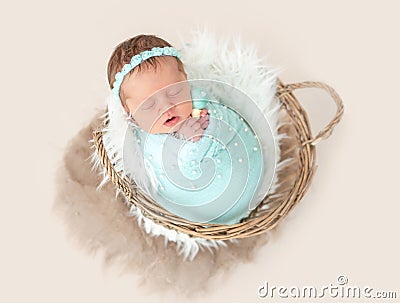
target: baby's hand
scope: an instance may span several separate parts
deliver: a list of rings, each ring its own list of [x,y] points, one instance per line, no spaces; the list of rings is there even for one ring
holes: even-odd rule
[[[207,127],[208,127],[209,123],[209,116],[208,112],[206,108],[204,108],[200,113],[200,118],[198,118],[190,117],[179,124],[178,127],[177,133],[182,134],[187,138],[191,138],[190,140],[194,142],[197,142],[201,137]]]

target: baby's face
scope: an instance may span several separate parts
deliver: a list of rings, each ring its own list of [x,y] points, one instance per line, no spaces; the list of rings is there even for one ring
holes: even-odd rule
[[[159,65],[156,71],[152,68],[148,70],[143,70],[139,73],[135,69],[131,74],[126,76],[121,86],[125,96],[125,109],[131,112],[134,119],[141,128],[147,132],[154,134],[157,133],[168,133],[176,129],[176,125],[188,118],[192,111],[192,103],[189,84],[186,80],[186,76],[183,72],[179,71],[175,57],[166,56],[164,57],[159,57]]]

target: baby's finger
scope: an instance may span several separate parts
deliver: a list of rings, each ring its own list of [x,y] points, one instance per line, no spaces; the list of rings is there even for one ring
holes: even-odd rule
[[[206,129],[209,124],[209,121],[204,121],[201,125],[203,129]]]
[[[185,128],[187,127],[190,128],[198,121],[194,118],[190,118],[186,119],[184,122],[183,120],[182,127],[186,127]]]
[[[208,112],[207,108],[205,108],[201,110],[200,115],[201,116],[205,116]]]
[[[195,136],[191,138],[192,143],[193,142],[196,142],[200,140],[200,136]]]
[[[200,119],[199,122],[199,123],[203,125],[205,123],[209,124],[207,123],[209,123],[209,118],[208,120],[205,116],[204,119]]]
[[[202,126],[206,123],[208,126],[209,120],[209,116],[207,115],[199,119],[199,122]]]
[[[195,142],[196,142],[201,139],[202,136],[204,132],[205,131],[201,129],[197,131],[196,134],[191,137],[191,140]]]
[[[200,121],[196,121],[196,123],[191,127],[194,132],[196,132],[201,129],[202,129],[202,125],[198,122]]]
[[[209,120],[209,115],[207,114],[204,116],[200,117],[198,121],[201,123],[203,123],[203,121]]]

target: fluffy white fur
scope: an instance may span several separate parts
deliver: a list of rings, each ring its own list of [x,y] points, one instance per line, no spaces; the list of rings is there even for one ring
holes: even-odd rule
[[[279,142],[286,134],[278,135],[278,114],[280,107],[279,101],[275,98],[276,84],[278,69],[273,69],[265,65],[257,56],[255,47],[242,44],[240,37],[218,39],[211,33],[205,30],[194,32],[189,44],[182,41],[183,47],[181,51],[188,79],[209,79],[221,81],[243,91],[254,100],[268,121],[274,138],[275,160],[276,171],[272,171],[273,179],[269,192],[274,193],[278,184],[277,173],[286,163],[280,161],[280,155]],[[148,193],[152,193],[153,189],[145,170],[143,160],[139,152],[138,144],[134,138],[134,131],[136,131],[128,121],[128,117],[121,104],[114,99],[111,93],[107,101],[108,107],[107,113],[102,117],[109,123],[107,127],[103,128],[103,140],[105,148],[116,172],[122,177],[127,176],[133,179],[142,190]],[[139,225],[151,236],[157,236],[161,235],[165,237],[165,245],[169,241],[176,242],[178,253],[183,255],[185,259],[193,260],[200,249],[208,248],[212,253],[212,248],[218,249],[219,246],[227,246],[224,240],[209,240],[190,236],[183,233],[168,229],[155,223],[143,215],[141,210],[132,205],[130,209],[130,215],[137,218]],[[100,159],[91,139],[93,151],[90,158],[93,165],[93,170],[99,170],[102,176],[102,180],[96,189],[98,190],[110,180],[100,163]],[[266,125],[259,125],[250,112],[244,115],[258,134],[260,130],[265,129]],[[257,201],[261,201],[267,193],[265,183],[256,195]],[[245,105],[241,108],[239,104],[231,104],[242,114],[241,110],[246,111]],[[261,144],[271,144],[261,138]],[[123,151],[129,146],[129,153]],[[229,241],[236,242],[235,238]],[[118,188],[115,195],[119,194]],[[231,40],[233,44],[230,49]]]

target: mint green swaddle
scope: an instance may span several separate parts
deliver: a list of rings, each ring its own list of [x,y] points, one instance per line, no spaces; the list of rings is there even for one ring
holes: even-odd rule
[[[192,86],[191,93],[194,105],[205,104],[210,116],[210,121],[208,126],[200,140],[195,142],[178,139],[168,134],[151,134],[142,130],[134,132],[144,158],[144,164],[148,175],[155,190],[152,198],[167,210],[190,221],[206,223],[232,224],[237,223],[250,212],[249,206],[258,188],[263,171],[263,157],[259,142],[253,131],[246,121],[236,112],[222,103],[212,99],[204,89]]]

